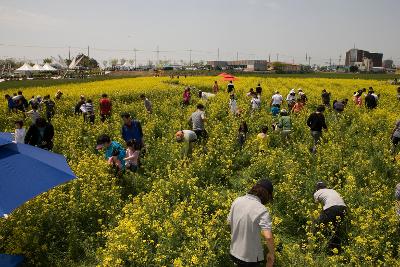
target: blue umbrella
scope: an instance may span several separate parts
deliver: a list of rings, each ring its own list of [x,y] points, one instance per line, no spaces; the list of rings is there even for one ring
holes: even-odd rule
[[[16,267],[20,265],[23,261],[24,260],[23,256],[18,255],[14,255],[0,254],[0,266],[3,267]]]
[[[68,165],[64,156],[54,153],[32,146],[24,144],[9,143],[0,147],[0,216],[11,213],[16,208],[32,198],[54,187],[76,177]]]
[[[0,146],[3,145],[7,144],[12,143],[13,139],[13,137],[11,133],[4,132],[0,132]]]

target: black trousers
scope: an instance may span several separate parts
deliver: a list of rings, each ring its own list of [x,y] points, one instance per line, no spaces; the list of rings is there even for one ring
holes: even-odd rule
[[[256,262],[246,262],[239,259],[231,255],[230,255],[232,260],[235,264],[235,266],[242,267],[260,267],[265,265],[264,261]]]
[[[325,225],[324,232],[325,236],[330,236],[330,239],[328,243],[328,249],[330,250],[336,248],[340,251],[341,245],[340,247],[341,242],[344,237],[343,222],[345,218],[347,211],[347,206],[333,206],[322,211],[319,217],[315,222],[316,226],[314,231],[319,230],[321,224]],[[333,228],[328,230],[327,227],[329,223],[332,223]]]

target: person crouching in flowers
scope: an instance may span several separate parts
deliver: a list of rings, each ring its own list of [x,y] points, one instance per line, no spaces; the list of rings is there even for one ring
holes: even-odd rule
[[[97,145],[96,150],[104,149],[104,155],[105,157],[108,161],[110,163],[115,167],[116,167],[117,175],[121,175],[125,169],[125,151],[121,144],[115,141],[111,141],[111,139],[108,135],[102,134],[104,135],[99,136],[97,140]]]
[[[126,156],[124,159],[126,163],[125,164],[126,168],[132,171],[132,172],[136,172],[138,169],[138,165],[140,153],[140,147],[138,143],[137,143],[135,139],[134,139],[127,142],[126,143],[127,148],[126,151]]]
[[[321,181],[316,184],[316,191],[314,194],[314,198],[317,203],[323,203],[323,209],[319,217],[314,224],[314,233],[323,229],[325,229],[325,236],[329,236],[331,237],[328,243],[328,248],[330,252],[334,249],[340,251],[341,247],[340,242],[341,244],[342,232],[341,226],[347,212],[347,208],[345,203],[339,193],[332,189],[328,189],[324,182]]]
[[[267,266],[273,266],[275,257],[274,254],[275,250],[274,239],[272,231],[272,220],[269,212],[264,205],[273,200],[273,185],[269,180],[263,179],[253,186],[251,190],[244,196],[239,197],[235,199],[231,206],[227,221],[231,229],[231,233],[230,256],[237,266],[265,266],[265,260],[263,249],[263,245],[261,241],[261,235],[264,237],[268,251],[266,256]]]
[[[181,151],[181,154],[182,158],[186,158],[191,157],[192,152],[193,148],[193,143],[197,141],[197,136],[195,132],[190,130],[180,130],[175,134],[176,140],[179,143],[183,143],[184,145]]]

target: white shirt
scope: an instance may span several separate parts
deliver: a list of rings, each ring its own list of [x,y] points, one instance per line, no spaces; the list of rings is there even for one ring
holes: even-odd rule
[[[274,94],[272,97],[272,105],[281,105],[283,101],[283,99],[282,95],[278,94]]]
[[[26,129],[24,128],[20,128],[22,129],[15,129],[15,133],[14,135],[16,144],[17,143],[24,143],[25,136],[26,134]]]
[[[202,92],[202,94],[201,98],[204,100],[208,100],[210,98],[215,97],[215,94],[210,93],[206,92]]]
[[[314,194],[314,198],[316,202],[321,202],[324,206],[323,205],[323,210],[325,210],[333,206],[346,206],[343,200],[339,194],[335,190],[331,189],[328,189],[324,188],[326,189],[321,189],[315,192]]]
[[[261,100],[258,98],[252,98],[251,102],[252,108],[253,109],[259,109],[261,105]]]

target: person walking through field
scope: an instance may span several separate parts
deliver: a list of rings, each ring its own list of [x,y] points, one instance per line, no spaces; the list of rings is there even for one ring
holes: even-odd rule
[[[316,185],[316,190],[314,194],[314,198],[317,203],[322,203],[323,209],[320,214],[318,218],[314,223],[314,233],[317,231],[325,231],[325,236],[329,237],[328,246],[329,250],[335,249],[341,250],[342,233],[340,232],[342,231],[341,227],[347,212],[347,208],[345,203],[342,198],[337,191],[332,189],[328,189],[325,183],[320,181]],[[332,224],[333,229],[329,229],[329,224]]]
[[[365,98],[365,104],[366,108],[371,110],[376,108],[377,106],[377,98],[373,95],[373,91],[369,91],[366,97]]]
[[[277,126],[281,131],[282,136],[283,140],[287,142],[289,140],[290,134],[292,130],[292,121],[287,111],[283,109],[280,113],[280,116],[278,120]]]
[[[297,114],[298,114],[303,110],[304,106],[304,104],[300,98],[299,97],[296,101],[296,102],[292,109],[292,113]]]
[[[275,105],[276,106],[280,108],[280,106],[281,106],[283,102],[283,98],[281,94],[280,95],[279,91],[276,91],[274,95],[272,96],[270,104],[271,107]]]
[[[262,92],[262,88],[260,84],[259,82],[256,88],[256,94],[261,96]]]
[[[207,139],[208,138],[208,134],[204,126],[205,122],[207,121],[204,110],[205,109],[204,105],[200,104],[197,105],[197,110],[191,114],[190,119],[189,117],[189,122],[192,126],[192,130],[195,132],[198,139],[199,140]]]
[[[101,121],[104,122],[106,119],[111,117],[112,106],[112,102],[111,101],[108,97],[106,93],[102,94],[102,97],[99,102],[100,112]]]
[[[80,99],[76,104],[74,108],[74,115],[78,115],[82,114],[81,106],[84,104],[85,104],[86,100],[84,95],[82,95],[81,94]]]
[[[217,81],[214,81],[214,84],[212,90],[213,88],[213,93],[216,94],[217,94],[219,90],[219,86]]]
[[[143,94],[141,94],[140,97],[141,99],[144,103],[145,108],[148,114],[151,114],[152,112],[152,104],[148,98]]]
[[[392,143],[391,154],[394,155],[396,154],[398,145],[400,141],[400,120],[397,120],[394,127],[392,131],[391,138]]]
[[[188,106],[190,103],[191,98],[191,94],[190,87],[186,87],[183,94],[183,104],[184,106]]]
[[[50,95],[46,95],[44,98],[43,104],[45,105],[46,115],[47,121],[50,122],[51,122],[52,117],[55,115],[55,103],[52,99],[51,101]]]
[[[262,179],[254,185],[246,195],[236,198],[232,204],[228,216],[227,221],[230,226],[231,232],[230,254],[233,261],[238,267],[257,266],[263,266],[272,267],[275,259],[275,248],[274,239],[272,231],[272,220],[269,212],[264,205],[273,200],[273,185],[268,179]],[[263,243],[261,240],[261,236],[264,238],[268,251],[265,258],[263,248]]]
[[[121,114],[121,117],[123,121],[123,125],[121,130],[121,134],[124,141],[127,142],[131,140],[136,140],[137,143],[140,149],[144,149],[144,141],[142,128],[141,124],[138,120],[134,120],[132,119],[130,114],[126,112],[125,112]]]
[[[291,90],[288,95],[287,94],[286,100],[288,107],[289,112],[291,112],[296,102],[296,94],[294,89],[291,89]]]
[[[322,100],[322,104],[326,106],[326,107],[330,107],[330,101],[331,93],[326,91],[326,89],[323,89],[322,92],[321,96]]]
[[[234,89],[234,85],[232,80],[228,83],[227,87],[227,91],[229,94],[233,93]]]
[[[313,146],[311,149],[311,153],[316,153],[316,148],[319,143],[322,136],[322,129],[327,130],[328,129],[325,120],[323,113],[325,111],[325,107],[323,105],[319,105],[321,106],[318,106],[316,112],[312,113],[309,117],[307,121],[307,125],[310,129],[311,131],[311,135],[313,138]]]

